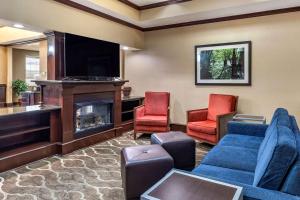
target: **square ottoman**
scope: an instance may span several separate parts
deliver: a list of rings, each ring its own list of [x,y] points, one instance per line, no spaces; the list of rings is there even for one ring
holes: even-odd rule
[[[127,147],[121,150],[121,168],[122,182],[126,199],[140,199],[140,195],[141,195],[148,189],[158,181],[165,175],[173,168],[174,164],[172,157],[159,145],[143,145],[139,146]]]
[[[174,167],[178,169],[187,170],[189,171],[195,168],[195,148],[196,144],[194,140],[190,137],[185,134],[185,133],[177,131],[170,131],[172,132],[158,133],[152,134],[151,139],[151,144],[158,144],[162,146],[172,157],[174,160]]]

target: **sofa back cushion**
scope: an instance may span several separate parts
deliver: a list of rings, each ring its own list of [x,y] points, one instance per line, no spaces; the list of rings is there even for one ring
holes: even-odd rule
[[[145,115],[162,115],[166,116],[168,113],[169,102],[170,94],[167,92],[146,92],[145,95]]]
[[[297,139],[297,150],[298,154],[296,159],[289,171],[287,176],[281,189],[282,192],[288,193],[294,195],[300,196],[300,133],[297,133],[296,137]]]
[[[237,98],[236,96],[219,94],[210,94],[209,99],[208,114],[207,119],[209,120],[216,121],[217,115],[224,114],[232,112],[234,112],[236,108]]]
[[[259,149],[258,156],[257,160],[259,160],[265,147],[266,147],[268,141],[272,133],[274,133],[274,126],[280,125],[283,126],[290,128],[291,126],[290,116],[289,115],[286,109],[280,108],[279,108],[274,112],[273,117],[269,126],[266,131],[264,139],[261,144]]]
[[[299,128],[297,124],[296,118],[294,116],[290,116],[291,128],[294,133],[299,133]]]
[[[271,120],[270,124],[280,115],[288,115],[288,111],[286,109],[282,108],[277,108],[274,113]]]
[[[258,158],[256,167],[255,172],[253,186],[269,189],[275,190],[279,190],[282,182],[286,175],[289,168],[294,161],[297,155],[296,142],[295,135],[289,128],[285,126],[277,125],[278,121],[277,123],[272,123],[269,128],[270,134],[265,136],[266,142],[260,144],[266,146],[260,148],[259,153],[260,154]],[[275,122],[279,119],[277,119],[273,122]]]

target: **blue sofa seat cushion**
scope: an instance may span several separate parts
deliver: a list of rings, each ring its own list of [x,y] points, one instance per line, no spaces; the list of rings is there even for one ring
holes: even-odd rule
[[[266,134],[266,136],[260,147],[259,152],[254,178],[253,186],[261,187],[266,189],[279,190],[281,184],[283,180],[286,175],[289,168],[291,166],[297,155],[295,134],[288,128],[284,126],[279,126],[276,122],[277,118],[268,128],[271,134]]]
[[[245,171],[231,169],[214,166],[209,165],[201,164],[192,171],[192,173],[197,175],[208,176],[213,177],[219,179],[233,181],[250,185],[252,185],[254,177],[254,173]]]
[[[225,146],[217,145],[208,153],[201,163],[203,164],[216,166],[220,167],[233,169],[246,171],[253,172],[255,171],[256,164],[258,151],[253,149],[245,148],[241,147]]]
[[[281,189],[282,192],[288,193],[294,195],[300,196],[300,135],[298,134],[296,135],[297,141],[297,150],[298,154],[296,159],[289,171],[287,176]]]
[[[247,135],[231,134],[226,134],[219,143],[218,145],[225,146],[229,146],[242,147],[247,148],[254,149],[258,150],[264,138],[262,137],[251,136]]]

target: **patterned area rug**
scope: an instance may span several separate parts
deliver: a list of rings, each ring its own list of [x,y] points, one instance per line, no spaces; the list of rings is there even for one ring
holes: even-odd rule
[[[149,137],[141,137],[134,141],[131,133],[126,133],[121,137],[104,142],[75,152],[64,156],[53,156],[0,174],[0,199],[7,200],[51,200],[55,199],[62,200],[124,200],[120,171],[120,151],[123,147],[146,144],[149,144]],[[211,147],[200,144],[197,144],[197,163],[200,161]]]

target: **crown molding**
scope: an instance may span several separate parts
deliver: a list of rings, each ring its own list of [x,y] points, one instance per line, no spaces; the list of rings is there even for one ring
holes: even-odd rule
[[[258,12],[255,12],[237,15],[228,16],[224,17],[214,18],[199,20],[191,21],[180,23],[171,24],[159,26],[156,26],[144,28],[115,17],[99,11],[69,0],[53,0],[55,1],[74,8],[90,13],[109,20],[126,26],[143,32],[159,30],[166,29],[182,27],[189,26],[204,24],[235,20],[251,18],[265,16],[280,14],[288,13],[292,12],[296,12],[300,11],[300,6],[286,8],[280,9],[276,9]]]
[[[192,21],[180,23],[166,25],[151,27],[147,28],[143,28],[143,32],[152,31],[166,29],[182,27],[189,26],[204,24],[221,22],[228,21],[243,19],[258,17],[265,16],[280,14],[300,11],[300,6],[296,7],[286,8],[257,12],[249,13],[245,14],[228,16],[224,17],[208,19]]]
[[[142,31],[142,27],[136,26],[138,25],[133,24],[121,19],[115,17],[99,11],[88,7],[72,1],[70,0],[53,0],[55,1],[71,7],[87,12],[109,20],[126,26],[132,28]]]
[[[191,1],[193,0],[167,0],[162,2],[150,4],[142,6],[139,6],[133,3],[128,0],[118,0],[121,2],[135,9],[139,10],[143,10],[155,8],[164,6],[168,6],[168,5],[181,3]]]
[[[47,39],[43,37],[44,38],[39,38],[27,40],[24,41],[14,42],[6,44],[2,44],[2,46],[0,43],[0,46],[7,47],[9,47],[19,45],[29,44],[43,41],[46,41]]]
[[[137,5],[127,0],[118,0],[118,1],[123,3],[132,8],[136,9],[137,10],[141,10],[140,6]]]

